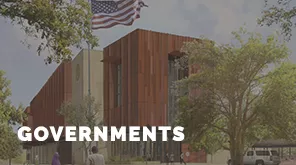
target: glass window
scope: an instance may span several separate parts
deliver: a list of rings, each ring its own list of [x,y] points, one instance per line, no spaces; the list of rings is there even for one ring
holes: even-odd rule
[[[277,151],[273,150],[271,152],[273,157],[274,156],[279,156],[279,153]]]
[[[269,151],[256,151],[256,155],[259,156],[270,156]]]
[[[247,154],[247,156],[253,156],[254,155],[253,151],[248,151]]]
[[[178,80],[184,79],[184,78],[188,77],[188,72],[189,74],[188,69],[188,67],[184,68],[182,68],[178,69]]]

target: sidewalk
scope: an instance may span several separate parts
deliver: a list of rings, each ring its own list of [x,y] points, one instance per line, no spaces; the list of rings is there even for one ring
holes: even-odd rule
[[[186,165],[226,165],[225,161],[224,163],[217,164],[207,163],[186,163]],[[147,165],[167,165],[167,163],[153,162],[148,162]],[[146,163],[144,162],[132,162],[133,165],[146,165]],[[174,162],[176,163],[173,163],[173,165],[182,165],[178,162]]]
[[[296,160],[286,160],[288,161],[284,161],[279,165],[296,165]]]

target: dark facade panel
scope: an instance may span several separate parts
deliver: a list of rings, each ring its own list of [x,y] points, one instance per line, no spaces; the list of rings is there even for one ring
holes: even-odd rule
[[[72,142],[62,141],[60,142],[59,142],[58,146],[58,150],[57,148],[59,155],[60,153],[60,160],[61,164],[72,164]]]
[[[51,76],[38,93],[33,99],[30,104],[32,115],[34,117],[33,128],[34,129],[39,126],[44,126],[48,128],[50,126],[54,126],[56,127],[65,125],[64,118],[57,113],[57,109],[61,106],[63,102],[71,100],[71,90],[72,86],[71,81],[71,62],[66,62],[61,64],[60,64]]]

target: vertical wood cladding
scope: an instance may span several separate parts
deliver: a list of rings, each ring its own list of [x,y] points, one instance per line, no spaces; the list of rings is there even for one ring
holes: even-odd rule
[[[31,111],[29,106],[27,107],[26,107],[25,111],[24,111],[27,116],[26,120],[23,122],[23,126],[27,126],[31,128],[33,127],[33,119]]]
[[[180,50],[184,43],[185,42],[193,41],[194,38],[180,36],[143,30],[137,29],[111,44],[104,49],[104,117],[105,125],[112,126],[134,126],[132,125],[143,126],[147,125],[156,126],[168,125],[168,120],[167,116],[168,112],[168,92],[169,94],[168,69],[169,57],[181,55]],[[117,79],[116,72],[116,65],[121,64],[122,69],[121,106],[115,108],[115,101],[116,97],[115,92]],[[193,162],[206,162],[206,153],[202,151],[198,152],[191,152],[191,154],[186,161]],[[195,73],[199,70],[197,66],[189,67],[189,74]],[[182,144],[182,152],[188,152],[188,144]]]
[[[137,69],[138,39],[138,35],[135,31],[126,36],[108,46],[109,47],[104,48],[104,112],[104,120],[106,125],[118,126],[123,125],[137,125],[137,95]],[[117,107],[115,105],[115,101],[116,97],[114,92],[117,86],[117,80],[116,71],[117,73],[116,67],[118,64],[122,64],[121,83],[122,83],[121,90],[121,105]]]
[[[54,126],[56,127],[65,125],[64,118],[57,113],[57,109],[61,106],[64,101],[69,101],[71,98],[72,79],[71,76],[72,72],[71,67],[71,62],[65,62],[60,64],[51,76],[38,93],[33,99],[30,104],[30,108],[31,112],[34,117],[33,128],[34,129],[39,126],[44,126],[48,128],[50,126]]]
[[[194,40],[193,38],[174,35],[150,31],[137,29],[111,44],[104,49],[104,116],[105,124],[111,126],[133,126],[131,125],[143,126],[147,125],[156,126],[167,125],[168,91],[168,56],[173,52],[179,52],[185,41],[186,42]],[[114,106],[114,99],[116,99],[114,91],[116,87],[116,77],[115,79],[116,65],[120,63],[122,66],[121,106],[117,107]]]

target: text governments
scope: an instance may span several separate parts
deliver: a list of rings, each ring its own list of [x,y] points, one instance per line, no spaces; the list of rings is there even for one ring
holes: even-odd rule
[[[161,132],[162,137],[162,141],[168,141],[168,133],[172,131],[172,141],[183,141],[185,137],[183,132],[184,128],[180,126],[174,127],[172,130],[171,126],[161,126],[155,127],[157,126],[145,127],[135,126],[131,126],[127,127],[123,126],[119,128],[113,126],[109,127],[105,126],[101,127],[102,128],[96,126],[92,129],[86,126],[82,126],[78,127],[78,131],[76,126],[64,126],[66,127],[61,126],[56,130],[54,126],[50,126],[48,130],[45,126],[40,126],[35,129],[33,133],[31,133],[31,127],[23,126],[18,129],[18,138],[22,141],[32,141],[32,134],[37,141],[46,141],[49,137],[49,132],[51,132],[52,137],[55,141],[59,141],[63,131],[64,133],[65,141],[100,141],[100,139],[103,141],[114,141],[117,139],[123,141],[139,141],[147,141],[149,137],[150,141],[156,141],[157,132]],[[40,136],[39,132],[43,132],[42,136]]]

